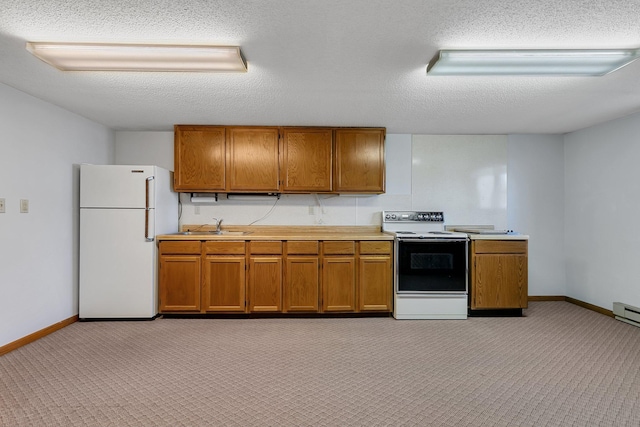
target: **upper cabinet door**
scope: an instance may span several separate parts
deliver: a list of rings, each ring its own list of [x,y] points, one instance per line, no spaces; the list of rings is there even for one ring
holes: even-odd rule
[[[336,154],[334,192],[384,193],[385,187],[384,143],[385,135],[385,129],[375,128],[366,129],[359,128],[357,129],[336,129],[335,134],[335,148]]]
[[[174,165],[174,190],[179,191],[225,191],[225,128],[214,126],[175,126]]]
[[[330,192],[332,188],[332,129],[296,128],[284,128],[283,135],[281,179],[283,192]]]
[[[279,139],[279,133],[278,128],[232,127],[227,129],[227,191],[250,192],[279,192],[279,153],[278,149]]]

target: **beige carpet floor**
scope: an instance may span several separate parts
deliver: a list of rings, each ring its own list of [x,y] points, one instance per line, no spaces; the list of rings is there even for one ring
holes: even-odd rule
[[[523,318],[472,318],[465,320],[398,321],[386,318],[204,319],[157,319],[151,322],[78,322],[0,358],[0,426],[537,426],[640,426],[640,329],[565,302],[533,302]]]

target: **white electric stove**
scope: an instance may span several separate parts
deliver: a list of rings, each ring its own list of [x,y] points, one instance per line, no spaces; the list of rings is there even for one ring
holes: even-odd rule
[[[424,211],[383,211],[383,231],[393,233],[395,237],[394,290],[394,318],[399,319],[466,319],[468,311],[468,236],[464,233],[444,230],[444,212]]]

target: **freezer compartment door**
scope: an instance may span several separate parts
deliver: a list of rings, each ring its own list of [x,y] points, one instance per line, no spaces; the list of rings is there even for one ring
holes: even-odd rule
[[[153,318],[157,313],[157,288],[156,267],[157,251],[155,242],[148,242],[145,238],[145,209],[80,209],[80,244],[79,317],[83,319],[94,318]],[[150,222],[153,222],[153,210],[150,210]]]
[[[80,168],[80,208],[145,208],[155,206],[155,166],[98,165],[87,165],[83,164]]]

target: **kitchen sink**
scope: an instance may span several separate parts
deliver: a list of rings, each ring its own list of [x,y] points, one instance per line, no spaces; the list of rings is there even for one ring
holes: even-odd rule
[[[233,231],[224,230],[220,231],[187,231],[175,233],[181,235],[205,235],[203,236],[210,235],[238,235],[238,236],[251,234],[253,232],[241,231]]]

